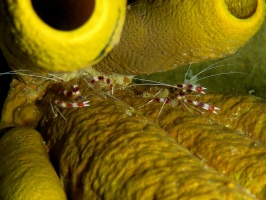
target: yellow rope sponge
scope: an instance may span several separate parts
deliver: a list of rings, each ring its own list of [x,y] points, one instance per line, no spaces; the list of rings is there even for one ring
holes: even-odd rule
[[[54,95],[51,89],[40,105],[46,114],[39,124],[51,154],[59,168],[60,176],[67,194],[68,198],[82,200],[95,199],[138,199],[142,200],[159,199],[256,199],[249,192],[227,177],[221,175],[205,165],[205,163],[196,158],[169,136],[156,124],[141,114],[141,112],[116,99],[95,95],[90,95],[90,106],[78,109],[61,109],[62,116],[55,118],[49,107],[49,99]],[[83,95],[89,95],[94,91],[89,89]],[[142,99],[142,103],[146,103],[147,99]],[[87,86],[81,82],[80,87]],[[126,96],[134,102],[135,99]],[[160,109],[158,105],[154,106]]]
[[[134,93],[127,93],[123,91],[123,101],[134,107],[139,107],[146,104],[146,107],[142,106],[142,113],[150,119],[154,119],[163,130],[176,139],[178,143],[187,148],[192,153],[199,158],[209,166],[212,167],[222,174],[229,177],[234,180],[253,194],[259,199],[266,199],[265,183],[266,175],[266,160],[265,156],[266,152],[265,137],[265,110],[266,102],[260,99],[252,96],[248,97],[241,96],[235,97],[224,95],[203,95],[197,99],[202,102],[215,102],[215,106],[219,106],[220,109],[217,115],[214,114],[204,115],[191,114],[188,109],[193,109],[191,107],[187,107],[184,113],[178,106],[165,105],[161,111],[162,104],[151,103],[147,105],[147,99],[141,98],[132,98]],[[255,132],[260,132],[260,140],[259,142]],[[234,125],[233,129],[230,123]],[[240,130],[243,134],[239,134]]]
[[[0,140],[0,179],[0,200],[24,200],[28,199],[33,200],[66,200],[66,196],[64,192],[63,188],[55,171],[49,160],[47,149],[41,136],[35,129],[19,127],[21,128],[14,128],[8,131]]]
[[[73,0],[68,1],[56,0],[41,1],[37,0],[16,0],[12,1],[6,0],[0,1],[0,46],[12,69],[24,69],[55,72],[66,71],[76,71],[97,62],[110,51],[115,44],[118,43],[124,20],[126,7],[126,0],[83,0],[79,1]]]
[[[241,96],[227,95],[215,94],[209,95],[211,94],[202,96],[203,101],[207,102],[211,100],[214,104],[220,108],[219,115],[208,115],[208,117],[225,126],[238,131],[239,132],[246,134],[250,137],[255,140],[259,140],[261,143],[266,144],[266,112],[264,108],[266,101],[261,99],[253,96]]]
[[[200,0],[194,1],[172,0],[165,1],[159,0],[150,1],[148,0],[140,0],[132,4],[128,12],[119,44],[99,63],[95,67],[102,70],[124,74],[137,74],[150,73],[164,71],[183,65],[213,59],[220,58],[233,53],[253,36],[262,24],[264,18],[265,8],[265,4],[264,0],[241,0],[237,1],[229,0]]]

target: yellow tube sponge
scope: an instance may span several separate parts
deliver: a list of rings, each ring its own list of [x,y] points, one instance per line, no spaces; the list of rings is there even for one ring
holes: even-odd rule
[[[5,133],[5,134],[0,141],[0,178],[1,176],[0,185],[0,194],[1,200],[24,200],[28,199],[35,200],[66,200],[66,196],[58,177],[48,157],[47,149],[41,136],[35,129],[21,127],[19,128],[14,128]]]
[[[59,0],[53,1],[24,0],[22,1],[18,0],[12,1],[4,0],[0,2],[0,46],[12,69],[24,69],[55,72],[66,71],[75,71],[97,62],[112,49],[115,44],[118,43],[124,20],[126,5],[126,0],[82,0],[78,2],[74,0],[66,1]]]
[[[132,4],[128,11],[123,31],[120,42],[109,55],[108,55],[99,63],[95,67],[101,70],[125,74],[137,74],[150,73],[164,71],[183,65],[222,57],[233,53],[253,36],[260,27],[264,19],[265,5],[264,0],[242,0],[238,1],[226,0],[202,0],[192,1],[170,0],[166,1],[158,0],[153,1],[145,0],[139,0]]]

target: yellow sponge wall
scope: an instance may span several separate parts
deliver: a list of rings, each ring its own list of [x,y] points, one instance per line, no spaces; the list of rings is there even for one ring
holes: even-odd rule
[[[118,43],[124,20],[126,7],[126,0],[81,0],[78,2],[74,0],[67,1],[55,0],[42,1],[30,0],[16,0],[12,1],[4,0],[0,2],[0,47],[8,61],[11,69],[27,69],[35,71],[64,72],[76,71],[97,62],[110,51],[115,44]]]
[[[203,0],[191,1],[171,0],[167,1],[157,0],[153,1],[145,0],[140,0],[132,4],[129,8],[120,42],[106,58],[95,66],[105,71],[115,72],[125,74],[147,74],[155,72],[165,71],[179,66],[223,57],[233,53],[253,36],[261,26],[264,18],[265,8],[265,4],[264,0],[242,0],[238,1],[228,0]]]
[[[40,134],[32,128],[21,127],[19,128],[14,128],[8,131],[0,140],[0,163],[1,161],[0,170],[0,175],[1,179],[0,184],[0,200],[66,200],[66,196],[64,190],[54,169],[50,162],[45,144]]]

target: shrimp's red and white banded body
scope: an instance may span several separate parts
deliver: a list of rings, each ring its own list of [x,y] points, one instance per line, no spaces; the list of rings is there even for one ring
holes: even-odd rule
[[[89,106],[89,101],[73,102],[68,101],[64,101],[56,99],[54,102],[55,104],[56,105],[63,108],[71,108],[84,107]],[[78,85],[77,86],[76,84],[72,86],[72,90],[70,90],[64,89],[59,92],[59,94],[63,94],[67,99],[71,99],[78,100],[82,98],[81,94],[79,90]]]
[[[148,104],[154,102],[164,103],[167,104],[171,102],[172,101],[168,98],[160,98],[156,97],[158,98],[154,98],[148,102]]]
[[[55,100],[54,103],[58,106],[64,108],[70,108],[85,107],[90,106],[89,101],[75,102],[68,102],[57,100]]]
[[[165,98],[154,98],[147,103],[148,104],[154,102],[166,104],[170,104],[172,102],[176,100],[176,102],[177,100],[179,105],[183,103],[187,103],[196,107],[198,107],[202,109],[206,110],[211,113],[217,114],[216,110],[220,110],[219,108],[208,104],[203,102],[199,102],[195,100],[186,99],[186,98],[185,94],[178,94],[175,99]]]
[[[186,84],[182,83],[184,84],[177,84],[176,87],[183,90],[184,92],[188,92],[192,91],[196,92],[200,94],[204,94],[206,93],[202,90],[206,90],[207,88],[200,86],[190,84]]]
[[[202,113],[198,108],[203,109],[211,113],[217,114],[216,110],[221,110],[217,107],[213,106],[206,103],[193,100],[189,99],[193,96],[197,96],[204,95],[207,88],[195,84],[193,83],[192,85],[192,80],[194,83],[194,80],[198,81],[211,77],[227,74],[243,74],[252,75],[247,73],[241,72],[235,72],[221,73],[215,74],[200,78],[198,78],[199,75],[209,70],[221,67],[226,65],[215,65],[223,61],[221,61],[209,66],[195,75],[188,79],[187,78],[188,73],[190,69],[191,65],[189,66],[185,75],[183,83],[178,84],[174,85],[164,83],[156,81],[142,79],[140,78],[134,78],[134,79],[146,82],[148,82],[149,83],[139,84],[134,84],[137,85],[141,85],[160,86],[164,87],[169,88],[169,94],[167,98],[154,98],[149,101],[148,104],[153,102],[156,103],[156,102],[163,103],[163,105],[160,111],[158,116],[159,116],[161,112],[164,105],[165,104],[179,105],[183,104],[185,106],[190,110],[186,104],[193,105],[194,109]]]
[[[62,94],[69,99],[73,98],[73,96],[75,100],[83,98],[81,96],[80,90],[79,92],[78,84],[77,86],[76,84],[72,86],[72,90],[70,90],[64,89],[59,92],[59,94]]]
[[[110,79],[111,78],[108,78],[103,76],[99,76],[97,77],[93,77],[93,79],[89,82],[92,84],[96,84],[94,83],[100,81],[104,82],[105,81],[107,85],[108,85],[110,89],[112,94],[113,94],[114,88],[112,83]]]
[[[81,94],[79,90],[78,85],[73,85],[72,92],[72,96],[76,97],[74,98],[76,99],[80,99],[81,98]]]
[[[208,104],[207,103],[199,102],[195,100],[187,100],[187,98],[184,102],[188,103],[195,106],[199,107],[206,110],[211,113],[217,114],[216,110],[220,110],[219,108]]]

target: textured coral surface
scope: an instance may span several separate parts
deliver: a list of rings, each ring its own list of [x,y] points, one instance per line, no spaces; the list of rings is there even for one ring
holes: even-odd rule
[[[237,127],[228,128],[227,124],[219,121],[226,118],[230,121],[230,116],[224,116],[230,109],[235,116],[232,106],[241,109],[243,103],[247,107],[265,112],[261,109],[266,103],[260,99],[252,97],[235,97],[223,95],[204,95],[200,100],[212,102],[219,106],[223,104],[223,99],[230,99],[226,106],[221,106],[221,115],[190,113],[187,109],[177,106],[165,105],[159,116],[162,104],[158,103],[147,104],[150,98],[143,98],[143,92],[150,93],[151,97],[156,92],[144,88],[132,87],[115,91],[114,97],[102,96],[105,94],[90,89],[84,90],[87,86],[81,80],[79,86],[83,88],[84,94],[90,101],[90,106],[85,108],[70,108],[60,109],[63,116],[53,118],[48,99],[52,98],[53,94],[51,89],[40,104],[45,114],[40,127],[50,150],[50,154],[60,174],[69,197],[80,199],[120,198],[139,199],[191,198],[244,199],[253,198],[248,191],[260,199],[265,199],[264,184],[266,171],[265,164],[265,156],[266,147],[260,142],[237,131],[239,129],[245,129],[245,124],[238,123]],[[251,121],[249,126],[256,127],[261,122],[252,120],[256,111],[245,116]],[[263,127],[258,127],[256,131],[263,131]],[[135,92],[139,89],[142,93]],[[242,115],[246,111],[242,110]],[[157,91],[161,88],[155,88]]]

